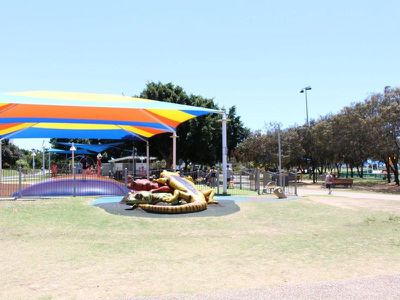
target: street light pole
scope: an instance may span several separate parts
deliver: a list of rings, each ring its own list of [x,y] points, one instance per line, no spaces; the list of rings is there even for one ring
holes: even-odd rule
[[[308,112],[308,106],[307,91],[313,89],[309,86],[308,86],[304,88],[300,91],[300,93],[304,93],[305,95],[306,111],[306,118],[307,126],[310,127]]]

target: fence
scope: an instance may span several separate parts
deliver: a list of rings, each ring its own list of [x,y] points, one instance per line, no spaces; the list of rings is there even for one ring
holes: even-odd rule
[[[0,178],[0,198],[36,197],[69,196],[121,195],[125,195],[128,191],[127,187],[129,181],[133,178],[132,170],[125,168],[122,170],[115,170],[109,169],[105,172],[96,173],[96,170],[83,170],[75,168],[74,172],[67,168],[60,169],[60,171],[40,170],[25,169],[13,170],[3,170],[3,174]],[[268,187],[275,186],[281,186],[286,194],[293,195],[297,195],[297,178],[295,174],[282,173],[280,177],[279,174],[267,172],[261,172],[255,169],[249,169],[238,172],[228,172],[229,177],[227,181],[228,187],[227,193],[231,195],[256,195],[272,192]],[[215,177],[210,176],[208,172],[201,170],[180,173],[184,176],[191,176],[197,188],[201,190],[212,188],[218,194],[223,194],[223,176],[218,170]],[[151,170],[150,174],[152,178],[158,178],[162,170]],[[135,178],[146,177],[142,175]]]
[[[103,176],[90,169],[84,170],[75,169],[75,172],[70,172],[66,169],[56,173],[46,169],[47,170],[18,169],[20,170],[3,170],[3,174],[0,178],[0,198],[38,197],[71,196],[119,195],[125,195],[128,191],[124,181],[127,176],[124,176],[123,180],[117,181],[111,176]]]
[[[281,186],[286,194],[291,195],[297,195],[297,183],[298,181],[297,174],[291,173],[282,173],[280,178],[279,174],[270,172],[260,171],[256,169],[241,170],[243,171],[232,172],[228,174],[227,185],[227,193],[231,195],[259,195],[265,193],[269,193],[270,191],[266,189],[267,185]],[[217,194],[222,194],[223,190],[223,175],[218,171],[215,179],[209,176],[207,172],[202,170],[196,170],[198,171],[182,172],[182,175],[187,176],[191,176],[197,188],[200,190],[211,188],[215,190]]]

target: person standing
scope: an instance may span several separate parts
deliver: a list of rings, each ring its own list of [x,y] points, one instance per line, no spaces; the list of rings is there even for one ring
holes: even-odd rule
[[[331,190],[333,182],[333,177],[331,173],[329,172],[328,172],[325,178],[325,184],[327,189],[328,187],[329,193],[328,191],[329,196],[331,194]]]
[[[98,152],[97,159],[96,169],[97,171],[97,176],[99,177],[101,176],[101,172],[102,162],[101,163],[102,155],[99,153]]]
[[[212,188],[216,187],[217,185],[217,172],[214,166],[212,166],[212,168],[210,170],[208,175],[210,180],[210,184]]]
[[[51,172],[51,177],[57,177],[58,169],[58,168],[57,164],[53,161],[51,164],[51,168],[50,166]]]

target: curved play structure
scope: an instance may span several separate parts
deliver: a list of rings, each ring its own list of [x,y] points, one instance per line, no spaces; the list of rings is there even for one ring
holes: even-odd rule
[[[25,188],[18,192],[14,193],[13,197],[32,197],[55,196],[87,196],[110,195],[124,196],[128,193],[128,189],[122,184],[112,180],[90,179],[92,178],[84,179],[78,178],[74,180],[73,178],[68,178],[64,179],[50,180],[35,184]],[[75,187],[75,193],[73,192]]]
[[[139,207],[148,212],[167,214],[173,214],[197,212],[207,209],[207,204],[219,203],[213,199],[215,192],[211,189],[201,191],[197,190],[193,182],[187,178],[180,177],[179,173],[164,171],[160,173],[160,178],[155,180],[158,184],[165,185],[170,188],[172,193],[160,193],[148,191],[144,191],[127,195],[123,200],[127,205],[131,205],[133,209]],[[158,205],[159,202],[162,202],[167,205]]]

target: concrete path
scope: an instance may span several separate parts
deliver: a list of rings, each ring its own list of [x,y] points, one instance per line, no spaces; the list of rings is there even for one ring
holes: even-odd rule
[[[360,191],[353,190],[350,188],[345,189],[332,189],[332,196],[336,196],[345,197],[356,199],[368,199],[383,200],[387,200],[400,201],[400,195],[392,194],[378,193],[374,192]],[[298,195],[301,196],[309,196],[307,195],[313,196],[317,195],[326,196],[328,195],[328,190],[324,188],[319,185],[313,185],[309,186],[298,187]]]
[[[222,292],[208,293],[192,295],[169,295],[157,297],[150,297],[130,298],[133,299],[160,300],[185,299],[191,300],[210,299],[214,300],[221,299],[239,299],[243,300],[252,299],[380,299],[400,299],[400,274],[379,276],[366,278],[336,281],[332,281],[309,284],[283,285],[260,289],[246,289]]]

